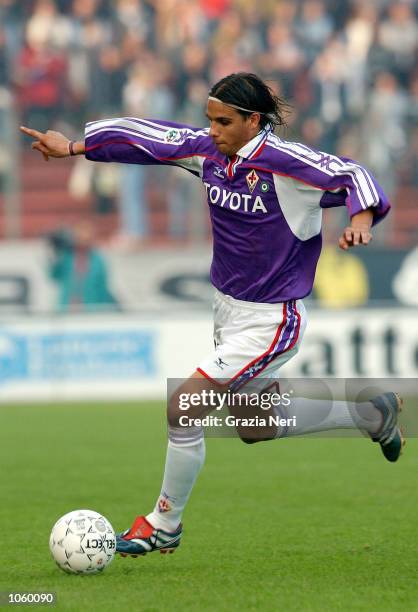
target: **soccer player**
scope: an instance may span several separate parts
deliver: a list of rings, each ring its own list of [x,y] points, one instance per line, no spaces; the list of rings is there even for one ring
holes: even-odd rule
[[[258,76],[247,72],[226,76],[211,88],[207,103],[208,128],[195,128],[170,122],[136,118],[121,118],[95,121],[86,125],[85,141],[73,142],[54,130],[43,133],[22,126],[22,131],[36,140],[31,146],[46,158],[84,155],[91,161],[174,165],[184,168],[202,180],[206,191],[213,233],[213,256],[211,280],[215,288],[214,321],[215,348],[171,397],[168,406],[169,439],[162,488],[154,510],[146,516],[138,516],[130,529],[118,536],[117,552],[135,556],[156,550],[172,553],[179,544],[182,532],[181,516],[205,457],[203,431],[201,426],[180,427],[180,396],[225,389],[238,390],[252,382],[261,382],[260,390],[298,350],[306,325],[306,315],[302,299],[310,293],[321,248],[322,208],[346,205],[351,220],[338,239],[341,249],[370,244],[371,226],[382,220],[391,207],[381,188],[367,170],[351,160],[314,150],[302,144],[284,141],[274,134],[274,128],[283,124],[286,106]],[[291,402],[291,415],[297,418],[295,427],[265,426],[254,438],[246,427],[238,428],[239,435],[246,443],[338,428],[358,428],[366,431],[380,446],[386,459],[395,462],[401,453],[403,439],[397,422],[402,400],[394,393],[386,393],[363,403],[329,402],[299,398]],[[188,417],[201,416],[206,412],[202,404],[188,410]]]

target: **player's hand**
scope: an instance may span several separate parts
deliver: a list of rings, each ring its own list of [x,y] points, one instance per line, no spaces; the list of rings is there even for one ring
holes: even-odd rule
[[[45,133],[23,126],[19,127],[23,133],[35,139],[35,142],[32,143],[32,149],[39,151],[44,157],[45,161],[49,161],[49,157],[60,158],[70,156],[69,146],[70,140],[59,132],[49,130]]]
[[[372,239],[372,235],[370,231],[370,227],[367,225],[362,226],[349,226],[345,228],[342,234],[339,239],[339,247],[343,250],[347,250],[351,247],[361,245],[359,244],[368,245]]]

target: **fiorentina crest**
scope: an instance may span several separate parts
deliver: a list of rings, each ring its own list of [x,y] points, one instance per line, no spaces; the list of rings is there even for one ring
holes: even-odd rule
[[[246,180],[250,191],[252,194],[259,180],[259,177],[255,171],[256,170],[252,170],[251,172],[246,175]]]
[[[167,499],[161,498],[160,498],[158,502],[158,512],[161,513],[167,512],[171,510],[172,509],[170,504]]]
[[[172,506],[170,502],[171,501],[175,501],[175,498],[170,496],[164,491],[162,491],[158,501],[158,512],[160,513],[164,513],[172,510]]]

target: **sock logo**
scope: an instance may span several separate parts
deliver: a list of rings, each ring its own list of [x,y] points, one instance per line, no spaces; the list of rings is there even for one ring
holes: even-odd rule
[[[172,510],[172,507],[169,500],[174,501],[176,499],[171,497],[163,491],[160,496],[159,500],[158,501],[158,512],[160,513],[164,513]]]
[[[170,504],[169,504],[168,500],[164,499],[165,498],[160,498],[158,502],[158,512],[160,513],[164,513],[169,511],[172,509]]]

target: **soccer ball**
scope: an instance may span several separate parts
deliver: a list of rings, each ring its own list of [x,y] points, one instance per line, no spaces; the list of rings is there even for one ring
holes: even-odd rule
[[[114,530],[108,520],[97,512],[89,510],[76,510],[66,514],[55,523],[50,536],[49,544],[50,550],[55,561],[60,568],[67,573],[82,574],[94,574],[102,571],[113,559],[116,547],[116,539]]]

